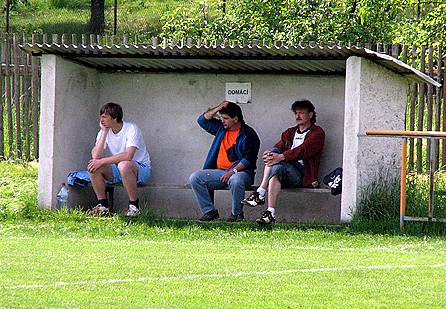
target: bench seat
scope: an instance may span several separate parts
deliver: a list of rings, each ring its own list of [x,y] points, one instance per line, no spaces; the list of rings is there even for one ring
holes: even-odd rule
[[[322,188],[294,188],[290,189],[283,189],[279,197],[277,213],[277,220],[280,222],[331,223],[338,224],[340,221],[340,195],[336,196],[331,195],[330,189]],[[199,209],[191,189],[190,184],[147,184],[149,185],[139,186],[138,192],[141,202],[141,208],[148,207],[153,210],[156,215],[170,218],[197,219],[202,215]],[[120,185],[116,185],[112,187],[107,187],[108,196],[112,205],[116,211],[123,211],[126,206],[128,201],[124,188]],[[227,218],[230,214],[231,195],[228,189],[215,190],[215,205],[219,212],[221,218]],[[244,211],[246,220],[254,220],[259,217],[266,206],[252,207],[245,206]],[[82,192],[76,195],[80,198],[78,205],[84,205],[91,202],[94,197],[94,193],[89,195]],[[251,186],[245,191],[248,193],[257,189],[257,186]],[[120,194],[114,194],[117,189]],[[86,203],[86,198],[91,199]]]

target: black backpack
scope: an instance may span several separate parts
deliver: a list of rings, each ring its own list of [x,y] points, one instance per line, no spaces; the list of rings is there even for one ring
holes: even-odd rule
[[[338,167],[323,178],[323,183],[327,185],[327,186],[331,188],[331,194],[333,195],[337,195],[342,193],[342,168]]]

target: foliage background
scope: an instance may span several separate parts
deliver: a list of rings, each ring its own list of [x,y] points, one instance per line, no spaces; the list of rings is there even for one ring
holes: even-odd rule
[[[404,43],[426,44],[443,41],[446,28],[446,1],[423,0],[241,0],[122,0],[118,2],[118,33],[137,34],[145,36],[190,37],[196,39],[217,39],[250,40],[254,39],[267,40],[333,42]],[[90,0],[12,0],[11,32],[40,33],[85,33],[88,28]],[[113,0],[105,0],[106,33],[113,33]],[[4,16],[5,0],[1,0],[1,12]]]

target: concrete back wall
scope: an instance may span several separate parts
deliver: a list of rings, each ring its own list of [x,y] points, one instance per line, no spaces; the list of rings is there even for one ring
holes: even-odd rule
[[[100,80],[100,92],[97,109],[105,102],[114,101],[124,106],[124,120],[136,122],[142,130],[151,155],[153,170],[152,183],[161,184],[185,184],[192,172],[202,167],[213,137],[200,128],[196,122],[197,117],[206,110],[224,100],[225,82],[252,82],[252,103],[241,105],[246,122],[256,130],[261,140],[261,151],[272,146],[278,139],[282,131],[295,124],[294,117],[289,108],[295,99],[309,98],[315,105],[317,113],[317,124],[323,127],[327,135],[325,153],[322,160],[321,177],[337,166],[342,166],[344,107],[344,90],[345,78],[341,76],[259,75],[181,74],[107,74],[103,73],[98,75]],[[84,144],[85,151],[89,150],[94,143],[98,127],[94,131],[84,132],[92,137],[89,146]],[[263,170],[263,162],[258,159],[258,171]],[[260,173],[257,173],[256,184],[260,183]]]

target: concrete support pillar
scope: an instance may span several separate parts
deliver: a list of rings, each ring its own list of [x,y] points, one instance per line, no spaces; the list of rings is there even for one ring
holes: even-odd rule
[[[343,165],[343,191],[341,201],[341,222],[347,222],[351,220],[361,196],[362,189],[384,174],[391,177],[399,177],[401,163],[401,139],[370,137],[365,135],[366,130],[386,129],[391,130],[404,130],[405,118],[405,110],[408,87],[407,79],[385,68],[366,59],[357,57],[351,57],[347,60],[346,69],[344,136]]]
[[[61,183],[66,181],[67,173],[73,170],[85,169],[91,148],[94,144],[96,134],[98,130],[98,110],[99,86],[98,75],[96,71],[63,59],[54,55],[42,55],[42,62],[40,136],[38,183],[38,202],[40,207],[54,208],[56,204],[56,195]]]

